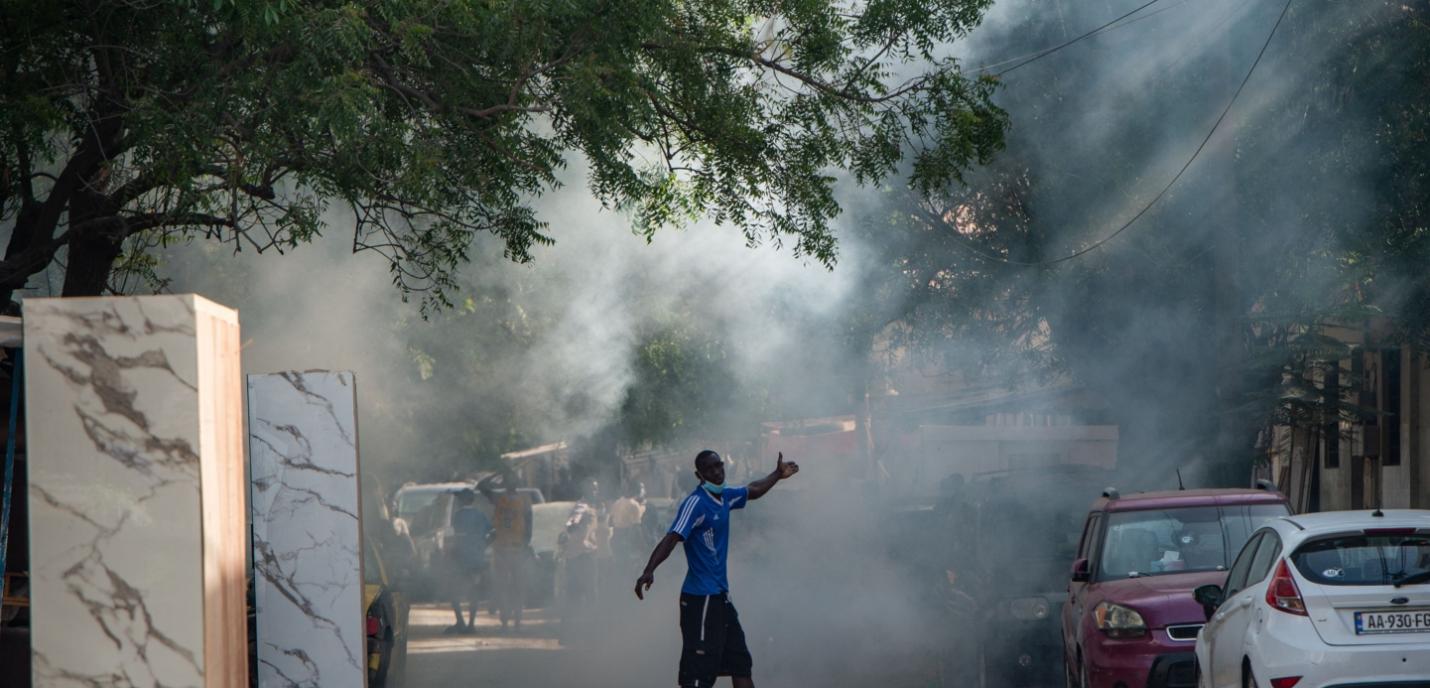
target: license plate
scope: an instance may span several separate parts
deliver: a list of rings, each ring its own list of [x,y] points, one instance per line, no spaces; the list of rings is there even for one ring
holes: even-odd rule
[[[1354,614],[1356,634],[1361,635],[1368,634],[1430,632],[1430,609],[1410,609],[1391,611],[1359,611]]]

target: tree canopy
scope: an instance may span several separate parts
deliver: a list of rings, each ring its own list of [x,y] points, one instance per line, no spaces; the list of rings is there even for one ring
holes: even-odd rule
[[[236,250],[282,250],[312,239],[333,210],[350,211],[354,249],[382,252],[400,289],[424,292],[423,306],[446,305],[454,270],[468,260],[473,233],[494,232],[513,261],[530,261],[533,247],[556,239],[534,208],[572,154],[587,158],[590,190],[608,207],[627,211],[641,233],[704,216],[741,230],[749,242],[790,242],[795,253],[832,265],[838,256],[829,221],[840,211],[833,189],[839,169],[867,183],[907,170],[913,187],[932,190],[953,183],[1000,148],[1006,117],[990,100],[996,82],[964,75],[956,60],[938,52],[976,25],[991,0],[877,0],[849,4],[827,0],[647,0],[501,3],[472,0],[115,0],[38,2],[0,3],[0,225],[12,229],[0,274],[5,297],[56,260],[64,261],[64,295],[101,294],[118,270],[146,270],[145,248],[200,237],[227,242]]]
[[[997,102],[1014,118],[1006,150],[960,185],[924,194],[889,193],[860,228],[874,235],[884,280],[870,307],[880,325],[895,314],[924,349],[950,353],[1002,376],[1029,368],[1066,374],[1107,398],[1122,434],[1123,454],[1155,468],[1203,458],[1227,481],[1243,481],[1260,431],[1271,423],[1325,424],[1325,402],[1345,413],[1348,407],[1316,389],[1320,370],[1351,353],[1346,343],[1325,335],[1327,326],[1370,327],[1382,334],[1370,347],[1430,341],[1426,273],[1426,89],[1430,50],[1424,7],[1388,1],[1349,4],[1310,0],[1292,4],[1261,66],[1211,144],[1163,198],[1153,197],[1206,133],[1264,42],[1281,6],[1229,4],[1229,14],[1196,17],[1206,27],[1231,26],[1214,42],[1167,19],[1162,42],[1130,35],[1155,30],[1162,16],[1126,26],[1115,51],[1076,47],[1005,80]],[[998,46],[1012,54],[1056,43],[1065,35],[1060,14],[1031,11]],[[1113,241],[1098,244],[1143,207],[1146,215]],[[1143,56],[1156,61],[1145,72],[1131,68]],[[1123,101],[1108,93],[1113,84],[1125,89]],[[1058,262],[1097,243],[1098,249]],[[1116,100],[1117,112],[1099,109]]]

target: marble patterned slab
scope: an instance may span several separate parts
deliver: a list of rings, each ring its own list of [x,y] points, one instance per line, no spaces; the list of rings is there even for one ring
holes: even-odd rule
[[[354,376],[349,372],[308,371],[248,376],[249,431],[258,675],[261,688],[340,686],[361,687],[366,679],[359,489]]]
[[[246,636],[243,631],[243,496],[237,312],[191,295],[68,299],[25,299],[24,316],[30,521],[33,684],[38,688],[82,686],[240,686],[246,684]]]

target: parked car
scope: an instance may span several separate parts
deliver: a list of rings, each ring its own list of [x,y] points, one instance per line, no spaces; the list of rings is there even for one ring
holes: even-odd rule
[[[559,546],[560,535],[564,532],[567,519],[574,506],[575,501],[556,501],[533,506],[531,547],[535,562],[528,570],[529,581],[526,589],[527,607],[545,607],[553,605],[560,598],[563,582],[560,575]]]
[[[1078,518],[1086,507],[1085,496],[1107,484],[1107,471],[1099,468],[1069,465],[997,472],[973,477],[965,490],[974,507],[974,533],[965,540],[971,549],[959,559],[976,564],[977,569],[963,572],[974,579],[976,598],[981,606],[978,639],[983,688],[1019,688],[1054,685],[1063,677],[1057,662],[1045,659],[1058,656],[1061,647],[1060,612],[1067,585],[1067,563],[1074,558],[1080,536]]]
[[[413,594],[425,599],[433,598],[442,589],[437,580],[441,573],[439,563],[453,532],[451,518],[454,511],[454,495],[460,492],[478,490],[476,481],[420,484],[409,483],[398,489],[394,497],[395,513],[413,544],[415,563],[410,589]],[[528,496],[534,506],[540,506],[545,502],[543,493],[537,488],[519,488],[519,492]],[[474,504],[492,519],[492,506],[488,500],[478,498]]]
[[[409,603],[401,587],[394,583],[382,550],[375,540],[366,537],[364,549],[364,608],[366,612],[367,663],[369,688],[398,688],[404,683],[407,654]]]
[[[1390,510],[1382,512],[1326,512],[1273,520],[1257,531],[1241,550],[1222,585],[1208,583],[1195,592],[1208,620],[1196,644],[1201,687],[1261,686],[1311,688],[1326,686],[1430,686],[1430,510]]]
[[[1259,526],[1290,513],[1284,496],[1272,490],[1189,490],[1122,495],[1111,488],[1091,506],[1072,567],[1067,602],[1061,613],[1064,666],[1068,685],[1083,688],[1190,688],[1196,684],[1194,642],[1206,618],[1193,593],[1198,586],[1223,581],[1232,557]]]
[[[453,482],[428,484],[406,484],[398,490],[394,498],[396,518],[412,541],[414,552],[414,568],[410,582],[413,594],[422,599],[432,598],[440,592],[441,558],[446,542],[452,535],[451,518],[455,493],[467,490],[475,490],[475,482]]]

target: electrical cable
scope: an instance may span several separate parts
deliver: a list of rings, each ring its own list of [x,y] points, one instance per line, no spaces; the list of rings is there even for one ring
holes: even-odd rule
[[[1081,35],[1049,48],[1026,55],[1009,59],[979,67],[978,72],[986,72],[992,68],[1013,62],[1018,62],[1013,66],[995,73],[994,77],[1001,77],[1006,74],[1064,49],[1070,46],[1108,30],[1120,22],[1161,1],[1162,0],[1149,0],[1149,1],[1114,19]]]
[[[1100,248],[1129,229],[1165,196],[1187,171],[1203,151],[1224,121],[1261,62],[1294,0],[1287,0],[1256,57],[1227,104],[1191,156],[1171,179],[1147,204],[1116,230],[1104,237],[1070,254],[1056,258],[1042,261],[1020,261],[989,254],[965,243],[964,248],[984,259],[1005,264],[1029,267],[1053,265],[1075,259]],[[943,222],[942,218],[937,218],[938,222]]]

